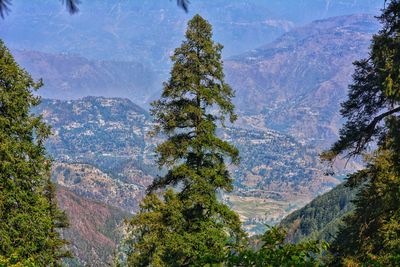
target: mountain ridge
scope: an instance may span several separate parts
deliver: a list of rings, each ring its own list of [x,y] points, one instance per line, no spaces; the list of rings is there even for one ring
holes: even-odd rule
[[[259,124],[278,131],[285,132],[307,142],[316,142],[326,147],[323,143],[329,143],[336,139],[339,128],[342,122],[339,112],[341,102],[345,99],[353,70],[352,62],[366,56],[372,34],[378,30],[378,22],[371,15],[353,15],[330,18],[313,22],[305,26],[295,29],[285,34],[273,42],[258,49],[234,57],[224,62],[228,80],[236,91],[235,103],[243,118],[250,120],[258,115]]]
[[[90,60],[83,56],[67,54],[54,54],[28,50],[12,50],[13,54],[18,64],[27,70],[35,80],[43,79],[44,85],[38,93],[45,98],[68,99],[76,99],[87,96],[120,97],[127,97],[143,106],[148,103],[150,98],[155,94],[159,83],[159,75],[144,64],[133,61],[120,61]]]

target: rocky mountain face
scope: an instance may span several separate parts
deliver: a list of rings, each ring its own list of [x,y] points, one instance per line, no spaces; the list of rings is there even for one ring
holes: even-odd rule
[[[269,44],[238,56],[232,57],[224,63],[228,80],[236,91],[236,102],[238,110],[243,113],[242,123],[254,127],[266,127],[290,134],[298,139],[313,143],[318,142],[329,145],[337,136],[338,128],[341,124],[339,111],[341,102],[345,99],[353,70],[352,62],[366,57],[372,34],[377,32],[378,24],[375,18],[369,15],[351,15],[316,21],[291,31]]]
[[[42,52],[15,50],[13,54],[17,62],[31,74],[36,79],[42,78],[44,85],[40,91],[40,95],[46,98],[65,99],[75,99],[86,96],[127,97],[139,104],[143,104],[148,103],[151,96],[155,94],[161,83],[158,78],[158,74],[144,64],[130,61],[108,61],[90,60],[82,56],[61,54],[51,54]]]

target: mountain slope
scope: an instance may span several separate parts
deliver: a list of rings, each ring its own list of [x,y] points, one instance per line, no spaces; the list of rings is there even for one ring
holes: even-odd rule
[[[52,54],[34,51],[28,51],[14,50],[13,54],[17,62],[31,74],[36,79],[43,78],[44,85],[39,92],[43,97],[61,99],[74,99],[90,95],[95,96],[118,97],[127,97],[133,100],[137,103],[147,103],[149,99],[157,90],[160,84],[158,76],[155,72],[141,63],[121,61],[103,61],[89,60],[83,56],[60,54]]]
[[[340,107],[339,103],[345,99],[353,70],[352,61],[366,57],[371,35],[379,29],[376,19],[369,15],[354,15],[331,18],[313,22],[303,27],[292,30],[268,45],[244,54],[232,58],[226,62],[226,71],[228,80],[236,90],[236,103],[239,111],[244,113],[242,124],[252,120],[258,116],[258,124],[251,126],[265,127],[288,133],[302,140],[313,142],[318,141],[326,145],[336,137],[341,122],[339,113]]]
[[[139,202],[144,193],[144,187],[114,179],[105,173],[91,165],[83,164],[54,163],[52,170],[52,180],[77,195],[94,201],[98,201],[111,206],[117,207],[126,212],[133,213],[138,210]]]
[[[49,152],[57,162],[53,170],[53,180],[77,194],[118,207],[126,211],[135,212],[147,186],[159,172],[154,163],[154,148],[159,139],[147,137],[147,133],[152,125],[147,113],[129,100],[120,98],[86,97],[82,99],[66,101],[56,100],[44,100],[37,110],[52,127],[54,135],[50,138],[46,146]],[[261,226],[265,223],[276,223],[291,211],[308,203],[314,196],[331,188],[340,182],[335,178],[324,176],[323,169],[317,159],[317,152],[312,148],[298,142],[291,136],[271,130],[242,129],[230,127],[224,130],[219,130],[219,135],[239,148],[242,161],[239,166],[229,166],[235,181],[235,191],[221,197],[241,214],[242,220],[250,223],[248,229]]]
[[[181,42],[186,23],[194,14],[199,13],[212,23],[217,40],[225,46],[224,55],[228,56],[240,53],[271,41],[290,29],[294,26],[298,26],[316,19],[347,14],[366,12],[376,14],[383,5],[383,0],[350,0],[332,1],[324,0],[302,1],[295,0],[277,1],[251,0],[234,1],[230,0],[215,0],[191,1],[188,15],[176,6],[176,1],[158,1],[148,0],[136,1],[114,0],[92,1],[81,1],[79,14],[70,16],[59,2],[51,0],[31,1],[13,0],[12,12],[5,19],[0,21],[0,34],[9,47],[43,51],[53,53],[68,53],[79,54],[92,59],[123,60],[132,60],[140,62],[145,62],[157,70],[164,69],[169,63],[170,52]]]
[[[65,239],[71,241],[69,246],[74,256],[74,259],[68,260],[69,266],[109,266],[113,259],[113,253],[121,237],[121,233],[119,229],[123,224],[123,220],[129,216],[129,214],[113,207],[81,197],[61,186],[57,186],[58,202],[61,209],[66,211],[70,223],[70,227],[62,233]]]
[[[155,169],[151,160],[152,155],[145,152],[151,149],[152,143],[147,141],[147,133],[150,126],[147,112],[129,100],[120,98],[88,97],[73,101],[45,100],[34,112],[42,114],[45,121],[53,127],[53,134],[47,143],[47,149],[56,161],[71,163],[83,163],[95,166],[115,178],[125,182],[145,186],[151,182]]]
[[[298,242],[306,238],[330,241],[334,238],[343,217],[354,208],[352,201],[355,197],[357,190],[348,188],[342,183],[323,195],[319,196],[302,208],[293,212],[281,221],[280,225],[288,229],[288,241],[293,242]]]

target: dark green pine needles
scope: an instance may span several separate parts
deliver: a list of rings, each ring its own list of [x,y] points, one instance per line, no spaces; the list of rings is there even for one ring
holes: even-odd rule
[[[238,215],[216,199],[219,190],[232,191],[232,180],[225,164],[226,159],[238,164],[238,150],[232,145],[216,136],[217,125],[223,125],[226,120],[234,122],[236,118],[233,105],[231,101],[234,93],[229,85],[225,83],[221,55],[222,45],[213,42],[211,25],[197,14],[189,21],[185,39],[180,47],[176,49],[172,59],[174,63],[169,81],[165,83],[161,99],[152,103],[152,113],[156,124],[153,134],[161,133],[166,137],[165,141],[156,147],[159,168],[166,168],[167,172],[163,177],[159,177],[149,188],[148,193],[141,206],[141,211],[130,221],[131,237],[131,251],[128,260],[130,266],[201,266],[220,263],[238,246],[244,237]],[[155,193],[161,189],[166,189],[161,197]]]
[[[353,76],[354,81],[349,90],[348,100],[342,104],[342,114],[347,120],[340,133],[340,139],[332,146],[331,150],[322,155],[327,159],[332,159],[341,153],[346,152],[349,156],[363,154],[370,143],[377,142],[379,148],[372,154],[367,156],[367,168],[348,177],[347,185],[351,187],[362,186],[355,200],[355,211],[345,219],[345,224],[340,229],[331,249],[335,257],[332,263],[341,266],[400,266],[400,0],[392,0],[387,2],[382,14],[379,18],[383,28],[373,38],[369,58],[355,63],[356,69]]]
[[[54,187],[49,180],[50,161],[46,156],[44,142],[50,133],[49,127],[44,124],[40,116],[36,116],[30,113],[30,108],[39,104],[39,98],[32,94],[32,89],[37,90],[42,83],[35,83],[27,72],[18,66],[4,44],[0,40],[0,266],[6,266],[19,263],[19,266],[58,266],[61,258],[69,254],[62,249],[66,243],[58,235],[57,228],[66,226],[65,215],[57,209]]]

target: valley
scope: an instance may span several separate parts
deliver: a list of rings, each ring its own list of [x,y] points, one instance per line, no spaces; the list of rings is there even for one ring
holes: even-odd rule
[[[236,92],[234,102],[239,118],[237,122],[218,129],[218,136],[234,145],[240,152],[240,164],[227,166],[234,179],[232,192],[218,192],[219,199],[239,214],[244,229],[250,236],[263,233],[268,225],[283,225],[289,228],[289,241],[297,241],[310,236],[325,237],[335,229],[337,220],[353,207],[349,203],[353,195],[340,185],[346,174],[362,167],[359,161],[337,160],[333,166],[334,174],[327,171],[327,166],[320,162],[319,154],[336,140],[341,126],[340,103],[346,98],[348,86],[354,69],[351,63],[367,56],[372,35],[377,32],[379,25],[372,15],[362,14],[348,15],[345,10],[350,1],[333,4],[330,11],[323,0],[316,8],[317,20],[311,22],[300,16],[289,20],[278,4],[270,8],[264,5],[254,14],[249,14],[256,4],[250,1],[226,3],[222,0],[206,13],[215,21],[216,39],[228,44],[223,55],[226,80]],[[36,79],[43,78],[44,86],[39,95],[43,97],[41,104],[32,111],[51,126],[52,134],[46,144],[46,149],[53,160],[51,178],[58,186],[59,205],[69,215],[71,228],[63,232],[63,236],[72,242],[70,246],[77,258],[68,262],[69,266],[81,266],[89,263],[97,267],[110,262],[120,243],[125,219],[138,212],[147,187],[163,172],[156,165],[155,146],[163,141],[163,137],[150,137],[149,132],[154,126],[149,110],[150,102],[159,97],[163,80],[167,77],[170,65],[168,58],[181,37],[186,20],[182,14],[173,22],[170,8],[159,8],[159,4],[147,2],[135,11],[142,20],[134,31],[128,32],[129,20],[134,12],[126,8],[136,8],[136,4],[105,1],[104,5],[111,7],[110,12],[104,15],[107,25],[92,24],[101,28],[98,32],[82,32],[76,37],[71,32],[81,21],[94,19],[90,11],[68,23],[64,17],[53,17],[56,21],[41,39],[26,48],[26,43],[13,34],[7,34],[15,59]],[[332,225],[332,229],[315,224],[312,213],[316,205],[331,207],[327,198],[345,202],[344,207],[336,207],[334,216],[324,214],[323,220]],[[222,1],[226,4],[225,16],[216,20]],[[44,23],[41,18],[35,21],[32,33],[41,28]],[[357,10],[370,11],[370,6],[354,2]],[[149,32],[146,27],[151,22],[159,26],[159,31]],[[233,23],[230,19],[239,15],[241,22]],[[94,4],[94,10],[101,10],[103,3]],[[17,30],[25,25],[18,22],[13,27]],[[337,18],[320,15],[328,11]],[[204,5],[196,3],[195,7],[205,9]],[[53,44],[65,40],[59,48]],[[18,3],[16,8],[28,12]],[[11,22],[18,20],[17,16],[10,18]],[[250,39],[255,35],[259,36],[257,40]],[[10,31],[3,28],[0,33]]]
[[[377,32],[379,25],[375,18],[369,15],[351,15],[315,21],[302,27],[294,29],[268,44],[243,54],[229,58],[225,63],[228,81],[235,87],[237,96],[235,102],[238,109],[242,116],[241,123],[250,127],[265,127],[289,134],[301,141],[317,144],[321,147],[326,148],[337,138],[338,129],[342,123],[339,111],[341,102],[346,98],[348,85],[354,68],[351,63],[356,60],[366,57],[372,34]]]
[[[45,99],[35,112],[42,114],[44,118],[52,127],[53,134],[47,144],[47,150],[56,161],[52,173],[53,181],[80,196],[116,207],[130,213],[136,212],[147,187],[160,171],[154,165],[154,150],[157,140],[148,136],[152,123],[147,112],[127,99],[96,97],[86,97],[78,100],[51,100]],[[219,135],[224,139],[236,145],[240,152],[241,165],[229,167],[235,180],[235,190],[229,194],[223,193],[220,197],[240,214],[249,232],[259,233],[263,231],[265,223],[274,224],[280,221],[285,215],[307,203],[317,195],[328,190],[340,182],[337,178],[324,176],[323,167],[317,160],[317,153],[315,149],[298,143],[293,137],[271,130],[262,131],[230,127],[219,130]]]

